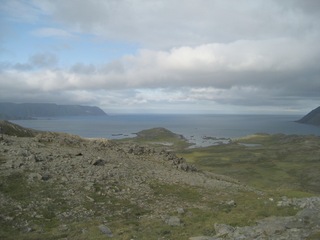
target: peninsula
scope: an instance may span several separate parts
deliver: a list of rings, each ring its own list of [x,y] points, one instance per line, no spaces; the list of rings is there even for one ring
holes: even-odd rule
[[[31,119],[45,117],[51,117],[74,116],[102,116],[107,114],[103,110],[98,107],[94,106],[69,105],[59,105],[52,103],[19,103],[21,104],[14,103],[10,103],[6,102],[4,103],[0,103],[0,119],[10,120],[25,119]]]
[[[296,122],[300,123],[309,124],[313,125],[320,126],[320,106],[314,109],[302,118]]]

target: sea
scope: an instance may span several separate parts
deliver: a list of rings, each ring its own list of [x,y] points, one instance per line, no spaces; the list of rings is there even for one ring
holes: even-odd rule
[[[238,138],[257,133],[278,134],[278,133],[287,134],[312,135],[320,136],[320,127],[294,122],[303,116],[297,115],[217,115],[213,114],[209,115],[190,115],[158,114],[114,114],[116,115],[100,116],[73,117],[41,118],[34,120],[19,120],[11,121],[24,127],[47,131],[64,132],[74,134],[88,138],[99,138],[116,139],[132,137],[136,136],[136,133],[142,130],[158,127],[163,127],[175,133],[183,135],[186,139],[196,147],[201,147],[224,143],[232,139]]]

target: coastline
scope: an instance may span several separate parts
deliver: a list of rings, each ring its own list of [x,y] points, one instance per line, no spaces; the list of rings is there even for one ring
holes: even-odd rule
[[[130,138],[135,137],[137,132],[147,129],[159,127],[163,127],[171,131],[184,136],[191,143],[197,146],[208,146],[225,142],[225,139],[231,139],[243,137],[261,132],[271,134],[289,134],[308,135],[312,134],[320,136],[320,127],[307,125],[294,122],[300,116],[276,115],[182,115],[146,115],[132,114],[126,115],[123,114],[119,115],[109,115],[106,117],[75,117],[48,119],[28,120],[19,120],[11,121],[25,127],[46,131],[65,132],[78,135],[84,137],[94,137],[112,139]]]

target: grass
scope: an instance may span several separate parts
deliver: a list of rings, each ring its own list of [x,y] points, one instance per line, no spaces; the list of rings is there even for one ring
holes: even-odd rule
[[[24,128],[16,124],[4,120],[0,120],[0,126],[1,130],[0,134],[5,134],[20,137],[34,137],[37,132],[37,131],[30,129]]]
[[[314,136],[302,137],[303,136],[269,135],[264,134],[262,135],[256,135],[236,140],[233,144],[214,146],[183,151],[179,154],[189,162],[195,164],[198,168],[233,177],[251,186],[265,190],[281,192],[294,194],[296,192],[298,196],[314,194],[320,194],[320,188],[319,190],[320,181],[318,177],[320,173],[320,139]],[[242,143],[257,144],[253,147],[241,145]]]
[[[189,202],[197,202],[201,199],[201,195],[198,190],[198,189],[193,187],[187,186],[183,186],[175,184],[167,184],[156,182],[154,182],[150,184],[151,189],[154,191],[154,195],[157,197],[163,198],[163,197],[167,198],[169,197],[174,198],[182,202],[188,201]]]

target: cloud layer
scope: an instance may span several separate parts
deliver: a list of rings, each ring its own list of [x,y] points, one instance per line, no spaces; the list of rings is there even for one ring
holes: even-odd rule
[[[115,59],[93,63],[81,61],[75,58],[71,64],[64,64],[59,51],[52,47],[49,51],[35,52],[24,62],[3,61],[0,65],[0,101],[41,101],[68,102],[99,105],[107,109],[140,110],[145,109],[174,112],[174,107],[183,112],[186,106],[192,106],[194,112],[231,112],[237,111],[259,112],[264,108],[268,112],[291,111],[295,110],[299,113],[318,105],[320,94],[320,45],[320,6],[319,1],[265,1],[255,0],[237,1],[185,0],[183,6],[179,0],[168,1],[164,0],[150,1],[139,0],[133,1],[120,0],[114,1],[85,0],[73,1],[34,1],[30,4],[16,0],[6,1],[1,10],[6,12],[6,22],[22,22],[36,26],[29,32],[30,36],[39,39],[59,39],[70,45],[89,35],[93,44],[114,41],[131,44],[137,44],[138,49]],[[43,19],[47,26],[37,26]],[[99,57],[103,59],[103,51]]]

